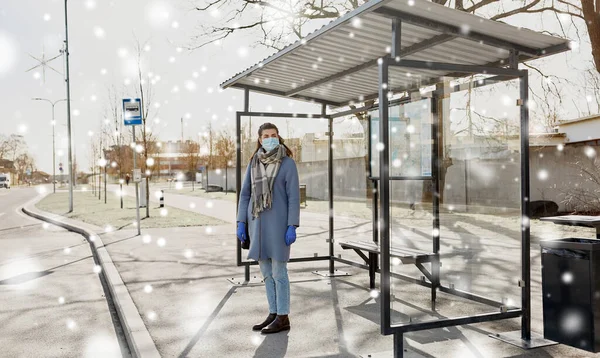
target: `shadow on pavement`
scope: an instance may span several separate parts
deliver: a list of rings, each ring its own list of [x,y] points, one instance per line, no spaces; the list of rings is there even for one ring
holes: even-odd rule
[[[43,271],[23,273],[13,277],[6,279],[0,281],[0,286],[7,285],[17,285],[25,283],[33,280],[39,278],[52,274],[55,270],[72,264],[92,258],[92,256],[87,256],[87,257],[61,265]]]
[[[200,329],[195,335],[179,356],[181,358],[187,357],[194,347],[198,342],[218,315],[227,302],[236,291],[237,287],[230,287],[230,289],[220,302],[212,313],[207,319],[204,324]]]
[[[271,357],[276,358],[285,357],[288,348],[288,344],[289,338],[288,333],[283,334],[279,333],[275,334],[267,335],[255,352],[254,357],[256,358]]]

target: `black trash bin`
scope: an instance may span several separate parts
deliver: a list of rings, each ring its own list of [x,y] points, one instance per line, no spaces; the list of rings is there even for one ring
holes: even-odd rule
[[[542,253],[542,280],[543,302],[544,337],[560,343],[592,352],[598,352],[600,348],[600,284],[600,240],[575,238],[568,238],[558,240],[544,241],[540,242]]]

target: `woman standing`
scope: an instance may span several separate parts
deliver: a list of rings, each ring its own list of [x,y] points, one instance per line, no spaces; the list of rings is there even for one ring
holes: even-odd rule
[[[292,152],[284,143],[275,124],[265,122],[258,130],[257,148],[248,166],[240,195],[237,220],[237,237],[241,242],[250,239],[248,259],[257,260],[264,279],[270,313],[264,322],[254,326],[252,330],[260,330],[264,333],[274,333],[290,329],[290,322],[288,316],[290,308],[290,286],[286,262],[290,259],[290,246],[296,239],[296,229],[299,225],[300,204],[299,199],[299,182],[296,164],[292,158]],[[246,227],[247,225],[250,238],[246,238]]]

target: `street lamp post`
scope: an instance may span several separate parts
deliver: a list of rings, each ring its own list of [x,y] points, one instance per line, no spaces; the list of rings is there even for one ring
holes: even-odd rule
[[[66,99],[62,99],[52,102],[51,100],[43,98],[32,98],[32,100],[41,101],[45,101],[51,104],[52,108],[52,138],[53,145],[52,143],[53,153],[53,160],[52,164],[53,170],[53,193],[57,192],[56,191],[56,184],[55,186],[56,178],[55,172],[56,166],[55,162],[56,157],[55,150],[55,127],[56,123],[55,118],[55,112],[54,110],[57,103],[62,101],[66,101]]]

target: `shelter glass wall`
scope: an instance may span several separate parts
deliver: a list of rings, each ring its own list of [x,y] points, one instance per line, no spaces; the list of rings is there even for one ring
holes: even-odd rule
[[[329,255],[329,247],[327,242],[329,226],[329,210],[328,201],[329,195],[328,184],[328,142],[326,134],[328,130],[328,120],[321,118],[289,118],[241,116],[241,124],[242,180],[250,160],[257,147],[258,129],[265,122],[273,123],[278,127],[280,135],[291,150],[298,169],[301,192],[306,194],[306,201],[301,201],[300,227],[297,231],[298,238],[291,251],[291,258],[325,256]]]
[[[390,176],[421,177],[420,180],[394,180],[390,182],[391,290],[391,324],[404,324],[498,312],[501,305],[511,308],[520,308],[520,289],[517,284],[521,274],[521,232],[519,107],[515,104],[519,93],[516,81],[459,91],[390,108]],[[436,310],[432,312],[430,280],[417,266],[395,256],[410,252],[416,255],[434,253],[434,239],[439,235],[440,284],[446,288],[437,291]],[[432,180],[424,178],[434,173],[434,143],[431,133],[431,124],[439,118],[439,134],[439,228],[435,226],[434,215],[435,197]],[[498,304],[485,304],[451,294],[464,292],[483,297]],[[422,267],[431,274],[435,269],[431,263],[423,262]],[[374,128],[379,125],[374,111]],[[439,117],[431,114],[437,109]]]
[[[373,183],[369,178],[368,145],[369,125],[368,116],[353,116],[334,118],[333,127],[334,136],[333,147],[334,219],[335,241],[371,241],[373,237]],[[365,263],[353,250],[342,250],[339,246],[335,246],[336,254],[340,254],[342,258],[361,263]]]

